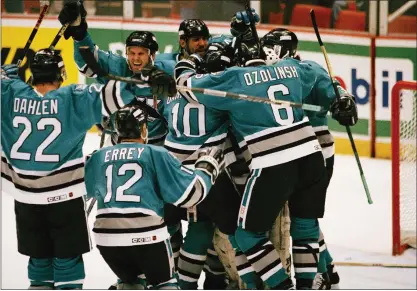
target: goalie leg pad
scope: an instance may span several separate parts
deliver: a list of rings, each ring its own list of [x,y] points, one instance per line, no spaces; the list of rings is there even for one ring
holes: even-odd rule
[[[216,252],[220,261],[224,267],[228,277],[232,281],[239,281],[239,275],[237,271],[236,264],[235,251],[229,240],[227,235],[223,233],[216,227],[213,239],[213,245]]]
[[[290,246],[291,242],[290,231],[291,221],[290,219],[288,203],[285,204],[279,215],[275,221],[271,231],[269,237],[275,248],[279,254],[282,263],[284,268],[289,276],[291,276],[291,257]]]

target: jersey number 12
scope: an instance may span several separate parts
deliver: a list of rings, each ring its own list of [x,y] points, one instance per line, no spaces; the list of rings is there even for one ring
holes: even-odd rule
[[[126,175],[126,172],[130,171],[134,172],[133,176],[129,179],[122,185],[116,188],[116,193],[115,202],[140,202],[140,196],[134,195],[124,194],[124,192],[133,186],[137,182],[142,178],[142,168],[139,164],[135,163],[126,163],[121,166],[118,170],[117,175],[122,176]],[[112,187],[113,181],[113,169],[114,165],[109,165],[106,169],[105,173],[107,180],[107,190],[106,195],[103,202],[105,203],[110,202],[113,195]]]

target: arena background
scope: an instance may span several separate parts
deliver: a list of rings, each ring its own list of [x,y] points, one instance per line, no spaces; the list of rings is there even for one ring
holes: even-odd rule
[[[315,8],[321,32],[335,75],[357,99],[360,122],[352,129],[360,156],[391,158],[390,135],[390,118],[391,90],[396,82],[402,80],[416,80],[416,5],[410,7],[410,1],[363,1],[276,1],[251,1],[251,6],[261,12],[262,20],[257,27],[260,37],[274,27],[286,27],[296,32],[299,38],[299,51],[302,58],[314,60],[325,67],[325,62],[311,25],[308,15],[302,15],[311,8]],[[178,47],[178,37],[177,32],[182,15],[223,21],[206,21],[211,34],[230,34],[230,17],[236,9],[244,9],[244,1],[164,1],[86,1],[89,31],[96,44],[102,49],[124,54],[124,42],[128,34],[134,30],[149,30],[155,33],[159,44],[161,53],[175,51]],[[23,48],[39,14],[39,1],[2,0],[2,26],[1,30],[2,52],[2,64],[12,63]],[[28,54],[29,58],[35,50],[48,46],[60,27],[57,17],[63,1],[52,1],[51,7],[39,30]],[[65,84],[87,82],[78,72],[73,59],[73,46],[72,39],[67,40],[61,39],[56,48],[62,51],[68,75],[68,79]],[[345,130],[336,121],[329,119],[329,126],[336,139],[336,153],[352,154]],[[29,77],[28,65],[25,61],[23,65],[25,79]],[[406,6],[405,15],[400,15],[393,19],[393,15]],[[346,3],[337,14],[336,2]],[[293,14],[288,17],[286,7],[292,4]],[[15,9],[21,9],[22,13],[17,13]],[[310,6],[316,3],[323,6]]]

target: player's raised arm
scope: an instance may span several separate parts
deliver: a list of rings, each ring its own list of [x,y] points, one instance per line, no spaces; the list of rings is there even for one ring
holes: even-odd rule
[[[160,189],[166,189],[160,192],[166,202],[173,204],[178,207],[188,208],[198,204],[204,199],[217,178],[224,164],[222,151],[218,148],[210,148],[202,152],[195,164],[195,170],[186,167],[181,164],[178,159],[165,150],[163,155],[154,155],[153,159],[158,171],[158,183]]]
[[[78,0],[70,0],[65,3],[58,17],[59,21],[63,24],[70,22],[71,24],[65,32],[64,35],[65,39],[72,37],[74,41],[74,57],[78,70],[87,77],[97,78],[97,76],[87,65],[84,61],[79,52],[79,48],[83,46],[88,46],[94,54],[95,58],[106,72],[110,72],[113,70],[122,70],[125,68],[119,64],[125,64],[125,61],[123,57],[113,53],[101,50],[97,45],[96,46],[87,30],[88,26],[86,19],[87,14],[85,9],[84,9],[82,1]],[[104,80],[99,78],[99,82],[104,83]]]

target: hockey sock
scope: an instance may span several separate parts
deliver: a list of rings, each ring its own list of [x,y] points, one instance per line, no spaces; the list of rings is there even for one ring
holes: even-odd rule
[[[54,263],[52,258],[43,259],[29,258],[28,267],[28,277],[32,286],[39,286],[52,287],[53,289],[54,283],[54,272],[52,264]]]
[[[177,270],[180,249],[183,243],[183,237],[182,232],[181,221],[179,224],[171,225],[168,226],[168,231],[170,235],[170,240],[172,248],[174,260],[174,263]]]
[[[54,273],[55,289],[82,289],[83,284],[85,277],[84,263],[82,256],[76,256],[78,257],[63,259],[55,257],[53,261]]]
[[[325,243],[323,234],[321,230],[320,229],[319,240],[319,258],[318,269],[318,273],[326,273],[327,271],[327,258],[328,252],[327,247]]]
[[[278,253],[269,239],[266,232],[251,232],[242,228],[239,226],[236,231],[235,236],[236,242],[245,255],[255,271],[261,278],[264,283],[271,288],[278,286],[281,282],[285,281],[288,277],[283,267]]]
[[[224,290],[227,285],[226,282],[226,272],[224,267],[219,258],[217,253],[214,249],[213,243],[212,242],[207,251],[207,256],[206,261],[204,267],[204,271],[206,276],[205,279],[203,289],[216,290]]]
[[[246,285],[246,289],[263,289],[263,282],[262,280],[255,271],[250,263],[247,259],[245,254],[242,252],[237,243],[234,235],[229,235],[229,240],[236,252],[235,256],[235,260],[236,266],[239,276]]]
[[[179,282],[181,289],[197,289],[197,283],[203,269],[207,256],[207,250],[212,243],[214,232],[214,227],[211,221],[203,221],[201,222],[189,222],[188,228],[183,245],[180,250],[178,265]]]
[[[329,277],[331,285],[335,285],[339,284],[340,280],[340,278],[337,271],[336,271],[335,267],[333,263],[332,263],[327,266],[327,273]]]
[[[291,217],[291,235],[293,239],[293,245],[292,249],[297,289],[312,289],[313,281],[317,272],[319,256],[319,246],[318,242],[319,236],[319,228],[317,219],[306,219],[294,217]]]

